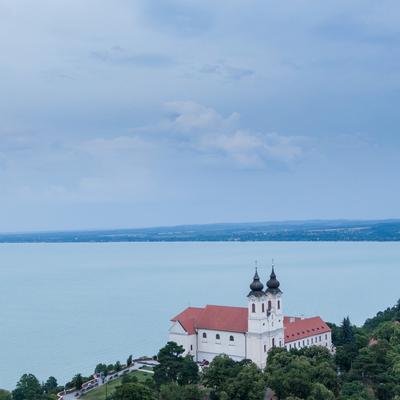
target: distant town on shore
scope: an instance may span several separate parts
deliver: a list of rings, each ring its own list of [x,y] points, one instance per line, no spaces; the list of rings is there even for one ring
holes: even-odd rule
[[[387,220],[317,220],[243,223],[224,223],[144,228],[88,230],[7,233],[0,233],[0,243],[41,243],[92,242],[162,242],[207,241],[400,241],[400,220],[395,219]]]

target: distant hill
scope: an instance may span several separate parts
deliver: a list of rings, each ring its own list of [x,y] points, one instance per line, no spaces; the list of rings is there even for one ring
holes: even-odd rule
[[[314,220],[316,221],[240,223],[229,223],[198,225],[187,225],[168,227],[85,231],[41,232],[0,234],[0,243],[32,243],[47,242],[51,243],[72,242],[152,242],[185,241],[400,241],[400,220],[377,220],[365,221],[337,220],[328,221],[322,220]]]

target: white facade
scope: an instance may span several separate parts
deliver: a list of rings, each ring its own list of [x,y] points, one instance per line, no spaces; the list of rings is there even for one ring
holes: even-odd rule
[[[333,351],[332,345],[331,332],[328,332],[320,334],[311,336],[301,339],[294,341],[289,342],[284,345],[287,350],[296,349],[300,349],[305,347],[316,346],[316,345],[325,347],[332,351]]]
[[[169,331],[169,340],[174,342],[182,346],[185,350],[184,356],[188,354],[192,356],[197,360],[197,334],[188,334],[179,322],[174,322]]]
[[[218,354],[226,354],[236,361],[242,360],[246,358],[246,334],[241,333],[218,331],[203,329],[198,329],[198,341],[197,360],[201,361],[205,360],[210,361]]]
[[[225,354],[237,361],[248,359],[252,360],[258,367],[262,368],[266,366],[268,351],[273,347],[283,347],[289,350],[294,348],[298,349],[315,345],[326,347],[332,351],[331,333],[329,327],[318,317],[308,319],[292,318],[285,318],[283,312],[282,294],[273,269],[270,279],[267,283],[267,291],[262,291],[263,287],[256,272],[247,301],[247,309],[236,307],[238,312],[232,316],[232,307],[220,307],[220,313],[216,322],[204,317],[210,307],[218,308],[220,306],[208,306],[203,309],[187,309],[172,320],[173,324],[169,331],[169,340],[177,343],[185,349],[185,354],[192,355],[195,361],[201,362],[205,360],[210,362],[216,355]],[[228,309],[226,313],[226,321],[224,321],[224,309]],[[215,315],[211,311],[209,317]],[[216,327],[219,322],[220,328]],[[237,323],[239,318],[241,323]]]

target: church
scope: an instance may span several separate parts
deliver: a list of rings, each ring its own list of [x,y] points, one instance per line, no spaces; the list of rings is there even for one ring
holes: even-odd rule
[[[192,355],[197,362],[210,361],[219,354],[225,354],[237,361],[248,359],[252,360],[258,367],[262,368],[266,366],[268,351],[273,347],[284,347],[289,350],[293,348],[299,349],[315,345],[327,347],[332,352],[331,329],[319,316],[309,318],[285,316],[283,312],[283,293],[272,265],[272,271],[266,285],[266,291],[256,269],[247,299],[247,307],[239,307],[208,305],[202,308],[190,307],[171,319],[172,325],[169,330],[169,339],[184,347],[186,354]]]

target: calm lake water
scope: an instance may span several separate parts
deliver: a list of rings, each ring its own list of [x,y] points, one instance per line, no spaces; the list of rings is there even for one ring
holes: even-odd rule
[[[277,275],[284,293],[285,314],[321,315],[327,321],[339,322],[347,314],[358,325],[378,311],[394,304],[400,296],[400,243],[318,243],[306,242],[224,243],[125,243],[61,244],[0,244],[0,387],[11,389],[23,373],[30,372],[42,380],[53,374],[61,384],[78,372],[89,374],[98,362],[125,361],[128,355],[153,355],[166,341],[170,318],[189,305],[215,304],[245,306],[248,289],[254,270],[254,260],[258,260],[263,283],[267,280],[270,270],[271,258],[275,259]]]

